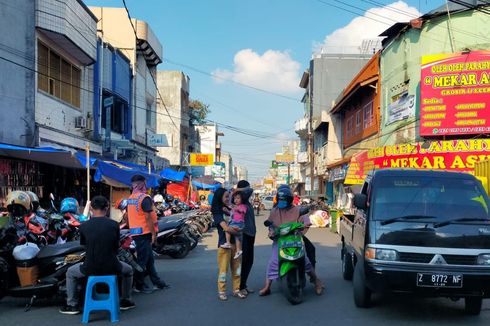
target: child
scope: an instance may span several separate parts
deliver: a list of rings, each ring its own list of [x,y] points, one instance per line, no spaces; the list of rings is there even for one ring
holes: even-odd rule
[[[242,254],[242,247],[241,243],[242,239],[242,235],[241,233],[244,227],[245,214],[246,214],[248,208],[244,203],[243,195],[242,192],[237,192],[233,194],[232,203],[236,206],[232,209],[231,220],[228,226],[238,229],[236,236],[235,234],[236,246],[237,250],[234,259],[239,258]],[[231,248],[231,234],[227,232],[225,233],[226,239],[226,243],[220,246],[227,249]]]

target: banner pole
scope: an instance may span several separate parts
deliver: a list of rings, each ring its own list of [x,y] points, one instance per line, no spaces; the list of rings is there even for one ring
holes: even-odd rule
[[[90,201],[90,146],[88,142],[86,144],[86,163],[87,181],[87,202]]]

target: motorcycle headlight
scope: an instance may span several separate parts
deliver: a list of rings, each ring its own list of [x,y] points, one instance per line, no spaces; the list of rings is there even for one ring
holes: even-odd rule
[[[389,249],[385,249],[373,248],[367,247],[365,253],[365,258],[368,259],[372,259],[388,261],[397,261],[398,259],[398,252],[395,250]]]
[[[477,259],[477,264],[480,265],[490,265],[490,254],[480,254]]]

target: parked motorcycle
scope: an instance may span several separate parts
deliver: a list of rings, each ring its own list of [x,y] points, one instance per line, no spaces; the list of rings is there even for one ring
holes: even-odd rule
[[[155,252],[159,255],[169,255],[170,257],[178,259],[183,258],[189,253],[191,246],[191,242],[182,231],[185,226],[185,219],[181,218],[175,218],[167,217],[162,219],[158,220],[158,229],[157,238],[153,246]]]
[[[305,224],[296,222],[282,224],[279,228],[275,229],[273,237],[278,239],[278,267],[280,280],[282,288],[289,302],[294,305],[303,302],[303,290],[306,284],[305,269],[305,247],[303,241],[302,232]],[[269,227],[273,224],[269,221],[265,221],[264,225]]]

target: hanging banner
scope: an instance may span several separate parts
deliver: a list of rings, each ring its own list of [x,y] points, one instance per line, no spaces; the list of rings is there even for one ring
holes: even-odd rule
[[[362,184],[368,172],[375,169],[392,168],[406,168],[423,169],[446,170],[464,172],[473,172],[474,167],[476,162],[482,161],[490,158],[490,139],[472,139],[470,140],[459,140],[435,141],[424,143],[403,144],[380,147],[358,153],[351,158],[344,184]]]
[[[420,91],[420,136],[428,136],[471,134],[484,134],[490,132],[490,112],[488,108],[490,104],[490,51],[473,51],[466,53],[457,53],[422,56]]]
[[[204,166],[213,165],[214,163],[214,155],[212,154],[191,153],[190,153],[190,165],[193,166]]]

